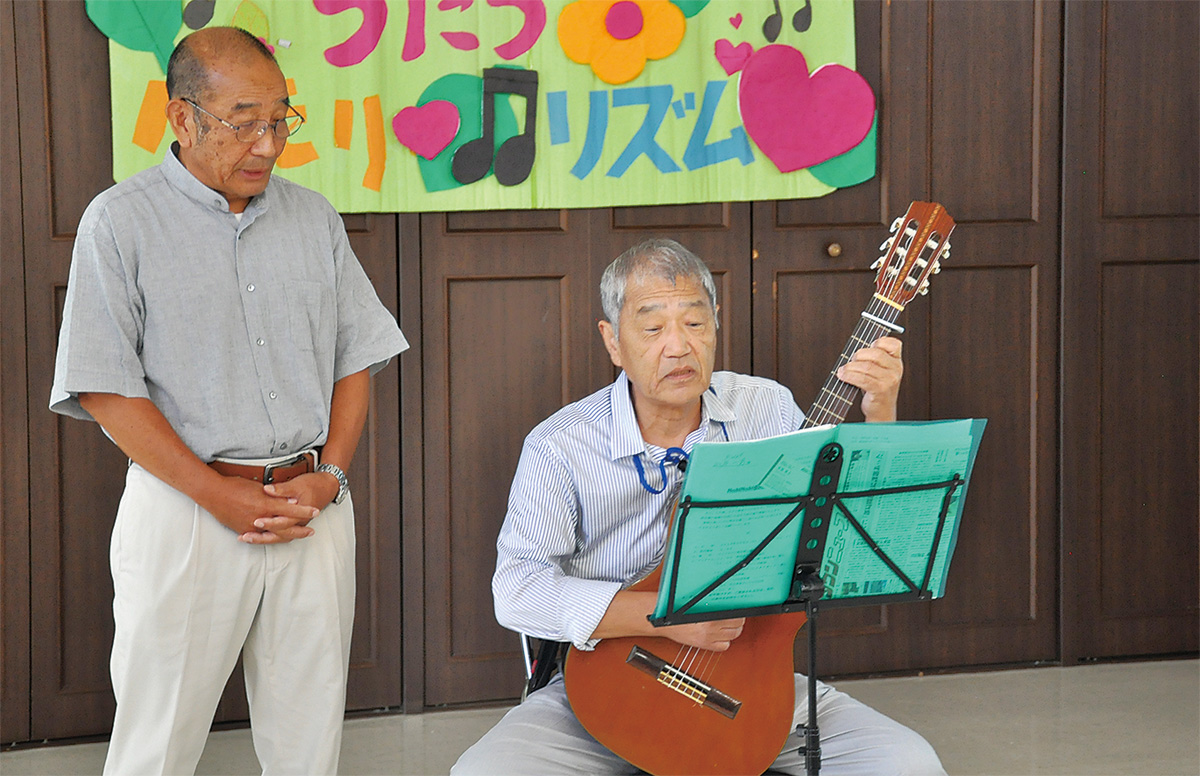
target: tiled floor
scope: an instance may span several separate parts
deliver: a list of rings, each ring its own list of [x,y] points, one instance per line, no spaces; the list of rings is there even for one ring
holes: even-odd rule
[[[1068,774],[1086,776],[1113,774],[1200,776],[1200,661],[1190,660],[1029,669],[977,674],[843,681],[836,686],[921,732],[934,745],[950,774]],[[356,718],[346,723],[341,762],[341,774],[444,774],[462,750],[475,741],[506,710],[495,708]],[[5,776],[29,774],[99,774],[107,744],[95,743],[0,752],[0,772]],[[247,730],[212,733],[199,767],[199,774],[254,774],[259,772]]]

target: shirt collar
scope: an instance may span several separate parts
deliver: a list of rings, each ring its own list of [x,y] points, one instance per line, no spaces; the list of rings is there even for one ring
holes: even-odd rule
[[[210,188],[199,180],[192,172],[187,169],[178,157],[179,145],[178,141],[173,141],[160,166],[161,171],[170,184],[190,199],[201,205],[223,212],[230,212],[227,200],[218,192]],[[274,186],[274,171],[272,171],[272,178],[263,194],[253,197],[247,206],[246,212],[250,217],[243,217],[243,222],[247,224],[259,213],[266,210],[269,205],[271,191]]]
[[[714,384],[717,380],[718,375],[714,374],[707,389],[702,396],[704,421],[721,422],[731,422],[736,420],[737,416],[733,406],[722,393],[718,392]]]
[[[613,422],[611,441],[611,459],[615,461],[623,457],[638,455],[646,450],[646,445],[638,425],[632,402],[631,387],[626,374],[623,370],[610,389],[610,403]],[[706,429],[711,422],[725,423],[736,420],[736,413],[731,405],[711,384],[702,395],[702,415],[699,429]]]
[[[645,451],[645,444],[638,425],[632,402],[631,387],[626,374],[623,370],[610,388],[610,400],[613,425],[611,440],[611,459],[615,461],[623,457],[637,455]]]

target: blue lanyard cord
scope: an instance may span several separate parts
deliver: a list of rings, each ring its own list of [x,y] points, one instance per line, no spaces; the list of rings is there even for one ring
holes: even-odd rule
[[[654,495],[662,493],[667,487],[666,463],[678,464],[681,471],[686,467],[688,455],[682,448],[672,447],[667,449],[663,459],[658,463],[663,485],[656,490],[646,481],[645,470],[641,461],[641,455],[634,456],[634,463],[638,473],[640,481],[645,490]]]

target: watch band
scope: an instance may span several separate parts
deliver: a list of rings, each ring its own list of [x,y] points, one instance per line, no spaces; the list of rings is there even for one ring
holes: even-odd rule
[[[339,484],[339,489],[332,501],[335,504],[341,504],[349,493],[349,485],[347,477],[343,470],[339,467],[335,465],[327,463],[322,463],[317,466],[316,471],[330,473],[336,478]]]

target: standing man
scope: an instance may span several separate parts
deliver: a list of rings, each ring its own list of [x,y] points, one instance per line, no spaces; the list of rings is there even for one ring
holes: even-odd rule
[[[105,773],[194,773],[220,696],[240,651],[243,655],[255,748],[265,773],[335,773],[339,755],[354,604],[354,522],[346,476],[367,415],[370,376],[408,346],[394,319],[380,302],[349,244],[340,216],[321,195],[271,175],[275,161],[304,120],[290,107],[285,79],[269,50],[243,29],[209,27],[183,38],[169,60],[167,117],[177,140],[162,163],[99,194],[83,215],[75,244],[50,409],[73,417],[95,420],[131,460],[111,542],[115,630],[111,667],[117,710]]]
[[[670,514],[683,478],[678,467],[667,465],[702,441],[738,441],[762,438],[798,430],[804,417],[787,388],[771,380],[726,372],[713,373],[717,323],[716,289],[706,265],[684,247],[671,240],[651,240],[629,249],[605,270],[600,289],[606,319],[598,325],[612,362],[624,371],[613,384],[555,413],[526,437],[498,542],[498,562],[492,585],[499,624],[543,639],[569,642],[586,651],[603,638],[654,635],[706,650],[725,651],[742,633],[744,618],[654,628],[648,621],[657,594],[625,589],[654,569],[662,558]],[[457,761],[454,774],[632,774],[638,770],[590,736],[574,716],[560,675],[509,713]],[[944,773],[936,753],[920,735],[821,682],[817,697],[823,774],[899,775]],[[859,352],[837,372],[840,379],[863,390],[862,408],[868,421],[894,421],[902,368],[900,340],[883,338]],[[794,733],[769,771],[803,775],[802,737]],[[807,721],[806,679],[797,674],[793,726]]]

